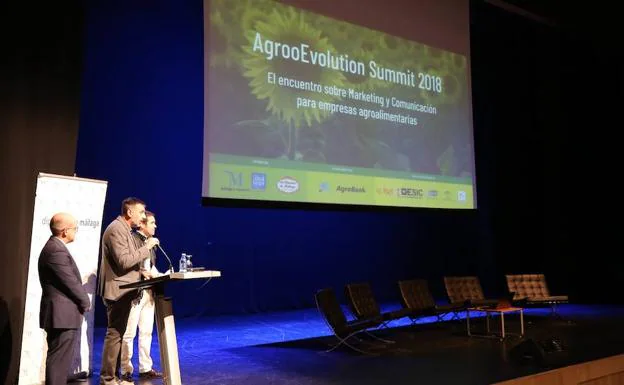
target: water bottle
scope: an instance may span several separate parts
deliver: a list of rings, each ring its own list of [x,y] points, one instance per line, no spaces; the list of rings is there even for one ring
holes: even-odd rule
[[[186,267],[187,271],[192,271],[193,265],[191,258],[192,258],[192,255],[188,254],[186,257]]]
[[[179,262],[179,272],[181,272],[183,273],[187,271],[187,257],[185,253],[182,253],[182,255]]]

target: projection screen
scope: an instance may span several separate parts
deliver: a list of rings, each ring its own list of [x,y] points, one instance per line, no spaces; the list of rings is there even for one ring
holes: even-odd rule
[[[204,0],[204,149],[202,195],[208,202],[213,198],[275,202],[294,202],[350,205],[476,209],[476,191],[471,104],[468,0],[384,1],[336,1]]]

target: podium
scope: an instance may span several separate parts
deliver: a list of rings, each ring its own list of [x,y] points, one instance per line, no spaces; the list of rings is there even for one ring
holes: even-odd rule
[[[173,281],[183,281],[197,279],[209,279],[222,276],[220,271],[198,271],[194,272],[175,272],[147,280],[144,280],[120,286],[120,288],[126,289],[131,288],[149,288],[153,290],[155,305],[155,314],[162,370],[163,370],[163,382],[167,385],[181,385],[181,379],[178,353],[172,302],[171,297],[165,297],[164,292],[165,285]]]

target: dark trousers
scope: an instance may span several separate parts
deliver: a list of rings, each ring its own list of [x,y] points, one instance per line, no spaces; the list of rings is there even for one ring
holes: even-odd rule
[[[74,357],[74,348],[76,344],[76,339],[78,335],[77,329],[46,329],[48,349],[47,353],[46,362],[45,385],[66,385],[71,363]]]
[[[118,370],[122,338],[125,332],[130,311],[132,299],[136,296],[136,292],[134,291],[125,295],[116,301],[103,300],[107,311],[107,328],[104,343],[102,357],[102,363],[100,373],[100,384],[116,384],[115,379]]]

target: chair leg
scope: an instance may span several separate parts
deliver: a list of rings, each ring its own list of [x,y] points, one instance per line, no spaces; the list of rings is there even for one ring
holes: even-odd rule
[[[344,345],[357,352],[368,355],[373,354],[373,353],[362,350],[356,347],[344,340],[340,340],[340,342],[324,352],[328,353],[331,352],[336,349],[340,346],[344,344]]]
[[[344,345],[357,352],[368,355],[375,355],[378,353],[375,353],[357,348],[357,347],[352,344],[348,342],[348,339],[352,338],[357,338],[356,335],[361,332],[359,331],[350,334],[344,338],[342,338],[336,335],[334,336],[340,341],[325,352],[329,353],[336,349],[342,345]],[[359,340],[363,343],[364,341]]]
[[[448,312],[439,314],[436,315],[438,322],[445,321],[445,317],[449,315],[451,315],[449,321],[457,320],[461,320],[460,319],[458,316],[457,312]]]
[[[367,335],[372,337],[380,341],[385,343],[392,344],[396,343],[396,341],[387,340],[380,337],[376,336],[368,331],[364,331]]]
[[[451,322],[452,321],[457,320],[455,321],[460,321],[461,319],[459,315],[459,312],[452,312]]]

